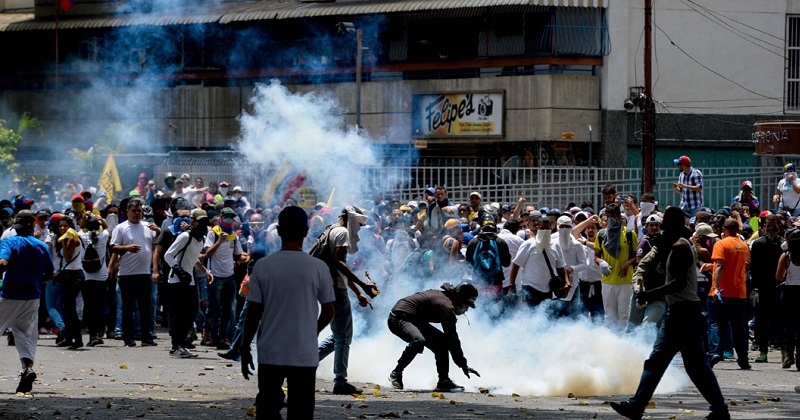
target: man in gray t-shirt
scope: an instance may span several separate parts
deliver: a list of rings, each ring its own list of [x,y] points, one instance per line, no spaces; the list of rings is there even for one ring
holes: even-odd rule
[[[291,397],[288,401],[288,418],[313,418],[316,372],[319,362],[317,351],[317,337],[320,331],[326,327],[333,317],[335,299],[331,277],[326,263],[302,251],[303,240],[308,231],[307,216],[304,210],[298,207],[287,207],[280,213],[278,221],[278,232],[282,240],[281,250],[259,260],[254,266],[250,281],[249,306],[245,320],[243,338],[240,350],[243,377],[248,380],[254,366],[250,348],[251,343],[258,330],[258,387],[257,404],[260,416],[265,413],[264,418],[279,418],[285,396],[282,387],[285,378],[291,386]],[[323,309],[318,313],[318,304]]]

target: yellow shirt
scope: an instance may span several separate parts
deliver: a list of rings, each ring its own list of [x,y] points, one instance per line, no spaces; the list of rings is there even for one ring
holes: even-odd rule
[[[600,235],[596,236],[594,247],[603,251],[601,257],[612,267],[612,273],[608,276],[602,276],[602,283],[613,284],[631,284],[634,270],[634,266],[629,266],[625,276],[619,276],[619,270],[624,262],[635,256],[636,248],[638,244],[638,239],[635,231],[631,231],[631,245],[627,244],[627,227],[623,226],[620,233],[620,250],[617,258],[614,258],[610,253],[605,250],[601,242]],[[629,249],[633,249],[634,255],[631,255]]]

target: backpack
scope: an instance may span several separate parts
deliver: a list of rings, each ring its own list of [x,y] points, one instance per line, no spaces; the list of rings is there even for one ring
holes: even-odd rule
[[[329,239],[331,230],[339,225],[333,224],[327,227],[318,237],[315,243],[308,252],[308,254],[323,261],[328,265],[332,278],[335,280],[338,270],[334,268],[335,259],[330,244]]]
[[[82,260],[82,269],[87,273],[94,273],[100,271],[102,267],[102,262],[93,244],[90,240],[89,243],[86,247]]]
[[[502,274],[502,267],[496,240],[494,238],[489,240],[479,240],[473,254],[473,266],[476,272],[485,279],[495,279],[497,276]]]

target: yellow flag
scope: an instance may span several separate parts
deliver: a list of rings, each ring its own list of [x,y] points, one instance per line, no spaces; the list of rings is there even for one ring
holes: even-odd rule
[[[109,203],[114,197],[115,192],[123,190],[122,188],[119,176],[113,155],[109,154],[99,181],[98,183],[99,191],[106,191]]]

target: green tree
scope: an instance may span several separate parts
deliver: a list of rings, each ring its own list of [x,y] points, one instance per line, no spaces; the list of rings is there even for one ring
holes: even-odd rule
[[[0,118],[0,170],[3,170],[5,174],[13,175],[19,164],[16,160],[16,155],[18,151],[19,143],[23,137],[23,133],[28,129],[36,129],[41,132],[40,122],[35,118],[31,117],[29,113],[24,113],[20,118],[18,126],[16,131],[6,127],[7,121]]]

